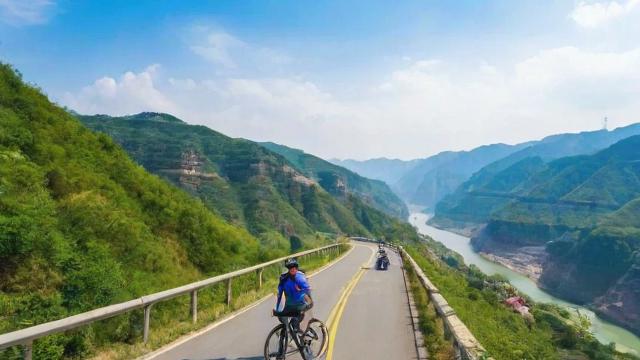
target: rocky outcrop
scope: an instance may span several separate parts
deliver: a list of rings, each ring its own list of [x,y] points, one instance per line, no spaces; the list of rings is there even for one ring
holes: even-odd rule
[[[549,260],[543,266],[543,270],[538,282],[539,286],[555,296],[565,299],[578,304],[586,304],[592,301],[594,297],[601,294],[594,292],[583,284],[576,265],[574,263],[553,261]]]

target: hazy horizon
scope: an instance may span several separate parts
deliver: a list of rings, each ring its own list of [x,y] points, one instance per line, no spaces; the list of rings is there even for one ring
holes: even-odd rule
[[[166,1],[85,3],[57,0],[1,0],[0,5],[0,59],[15,66],[28,81],[42,88],[53,100],[80,113],[119,115],[148,111],[167,112],[193,124],[206,125],[229,136],[280,143],[329,159],[422,158],[444,151],[468,150],[482,145],[498,143],[516,144],[559,133],[599,130],[606,115],[611,129],[637,122],[640,107],[640,39],[627,34],[640,33],[640,0],[539,3],[535,2],[433,2],[411,1],[402,3],[333,1],[320,3],[245,1],[190,2]]]

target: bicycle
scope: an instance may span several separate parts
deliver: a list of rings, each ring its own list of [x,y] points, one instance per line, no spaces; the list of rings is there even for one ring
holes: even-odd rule
[[[298,312],[293,312],[287,313],[274,311],[273,315],[279,318],[280,323],[271,330],[266,339],[264,350],[264,355],[265,359],[285,360],[286,356],[294,353],[299,352],[303,360],[313,360],[321,357],[327,352],[329,338],[325,324],[321,320],[311,317],[303,333],[300,329],[301,320],[304,315]]]

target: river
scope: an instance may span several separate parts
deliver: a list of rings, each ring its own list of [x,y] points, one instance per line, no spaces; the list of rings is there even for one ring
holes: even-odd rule
[[[534,281],[525,276],[499,264],[488,260],[473,251],[469,238],[447,231],[435,228],[426,224],[430,216],[423,213],[415,212],[410,215],[409,222],[418,229],[420,233],[427,235],[440,242],[463,257],[466,263],[475,265],[488,275],[500,274],[509,280],[511,284],[536,301],[555,303],[578,311],[589,318],[592,324],[591,330],[596,338],[604,344],[615,342],[619,351],[629,352],[640,355],[640,338],[629,331],[600,318],[592,311],[579,305],[573,304],[555,297],[539,288]]]

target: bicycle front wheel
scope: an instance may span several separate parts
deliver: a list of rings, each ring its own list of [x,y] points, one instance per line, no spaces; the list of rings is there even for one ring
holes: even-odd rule
[[[303,341],[305,345],[309,347],[314,358],[319,358],[325,354],[327,350],[328,346],[329,338],[327,329],[324,323],[317,319],[312,319],[309,323],[306,330],[303,335]]]
[[[267,337],[264,348],[264,355],[265,359],[275,359],[280,360],[285,358],[287,352],[288,342],[285,325],[279,324],[271,330]]]

